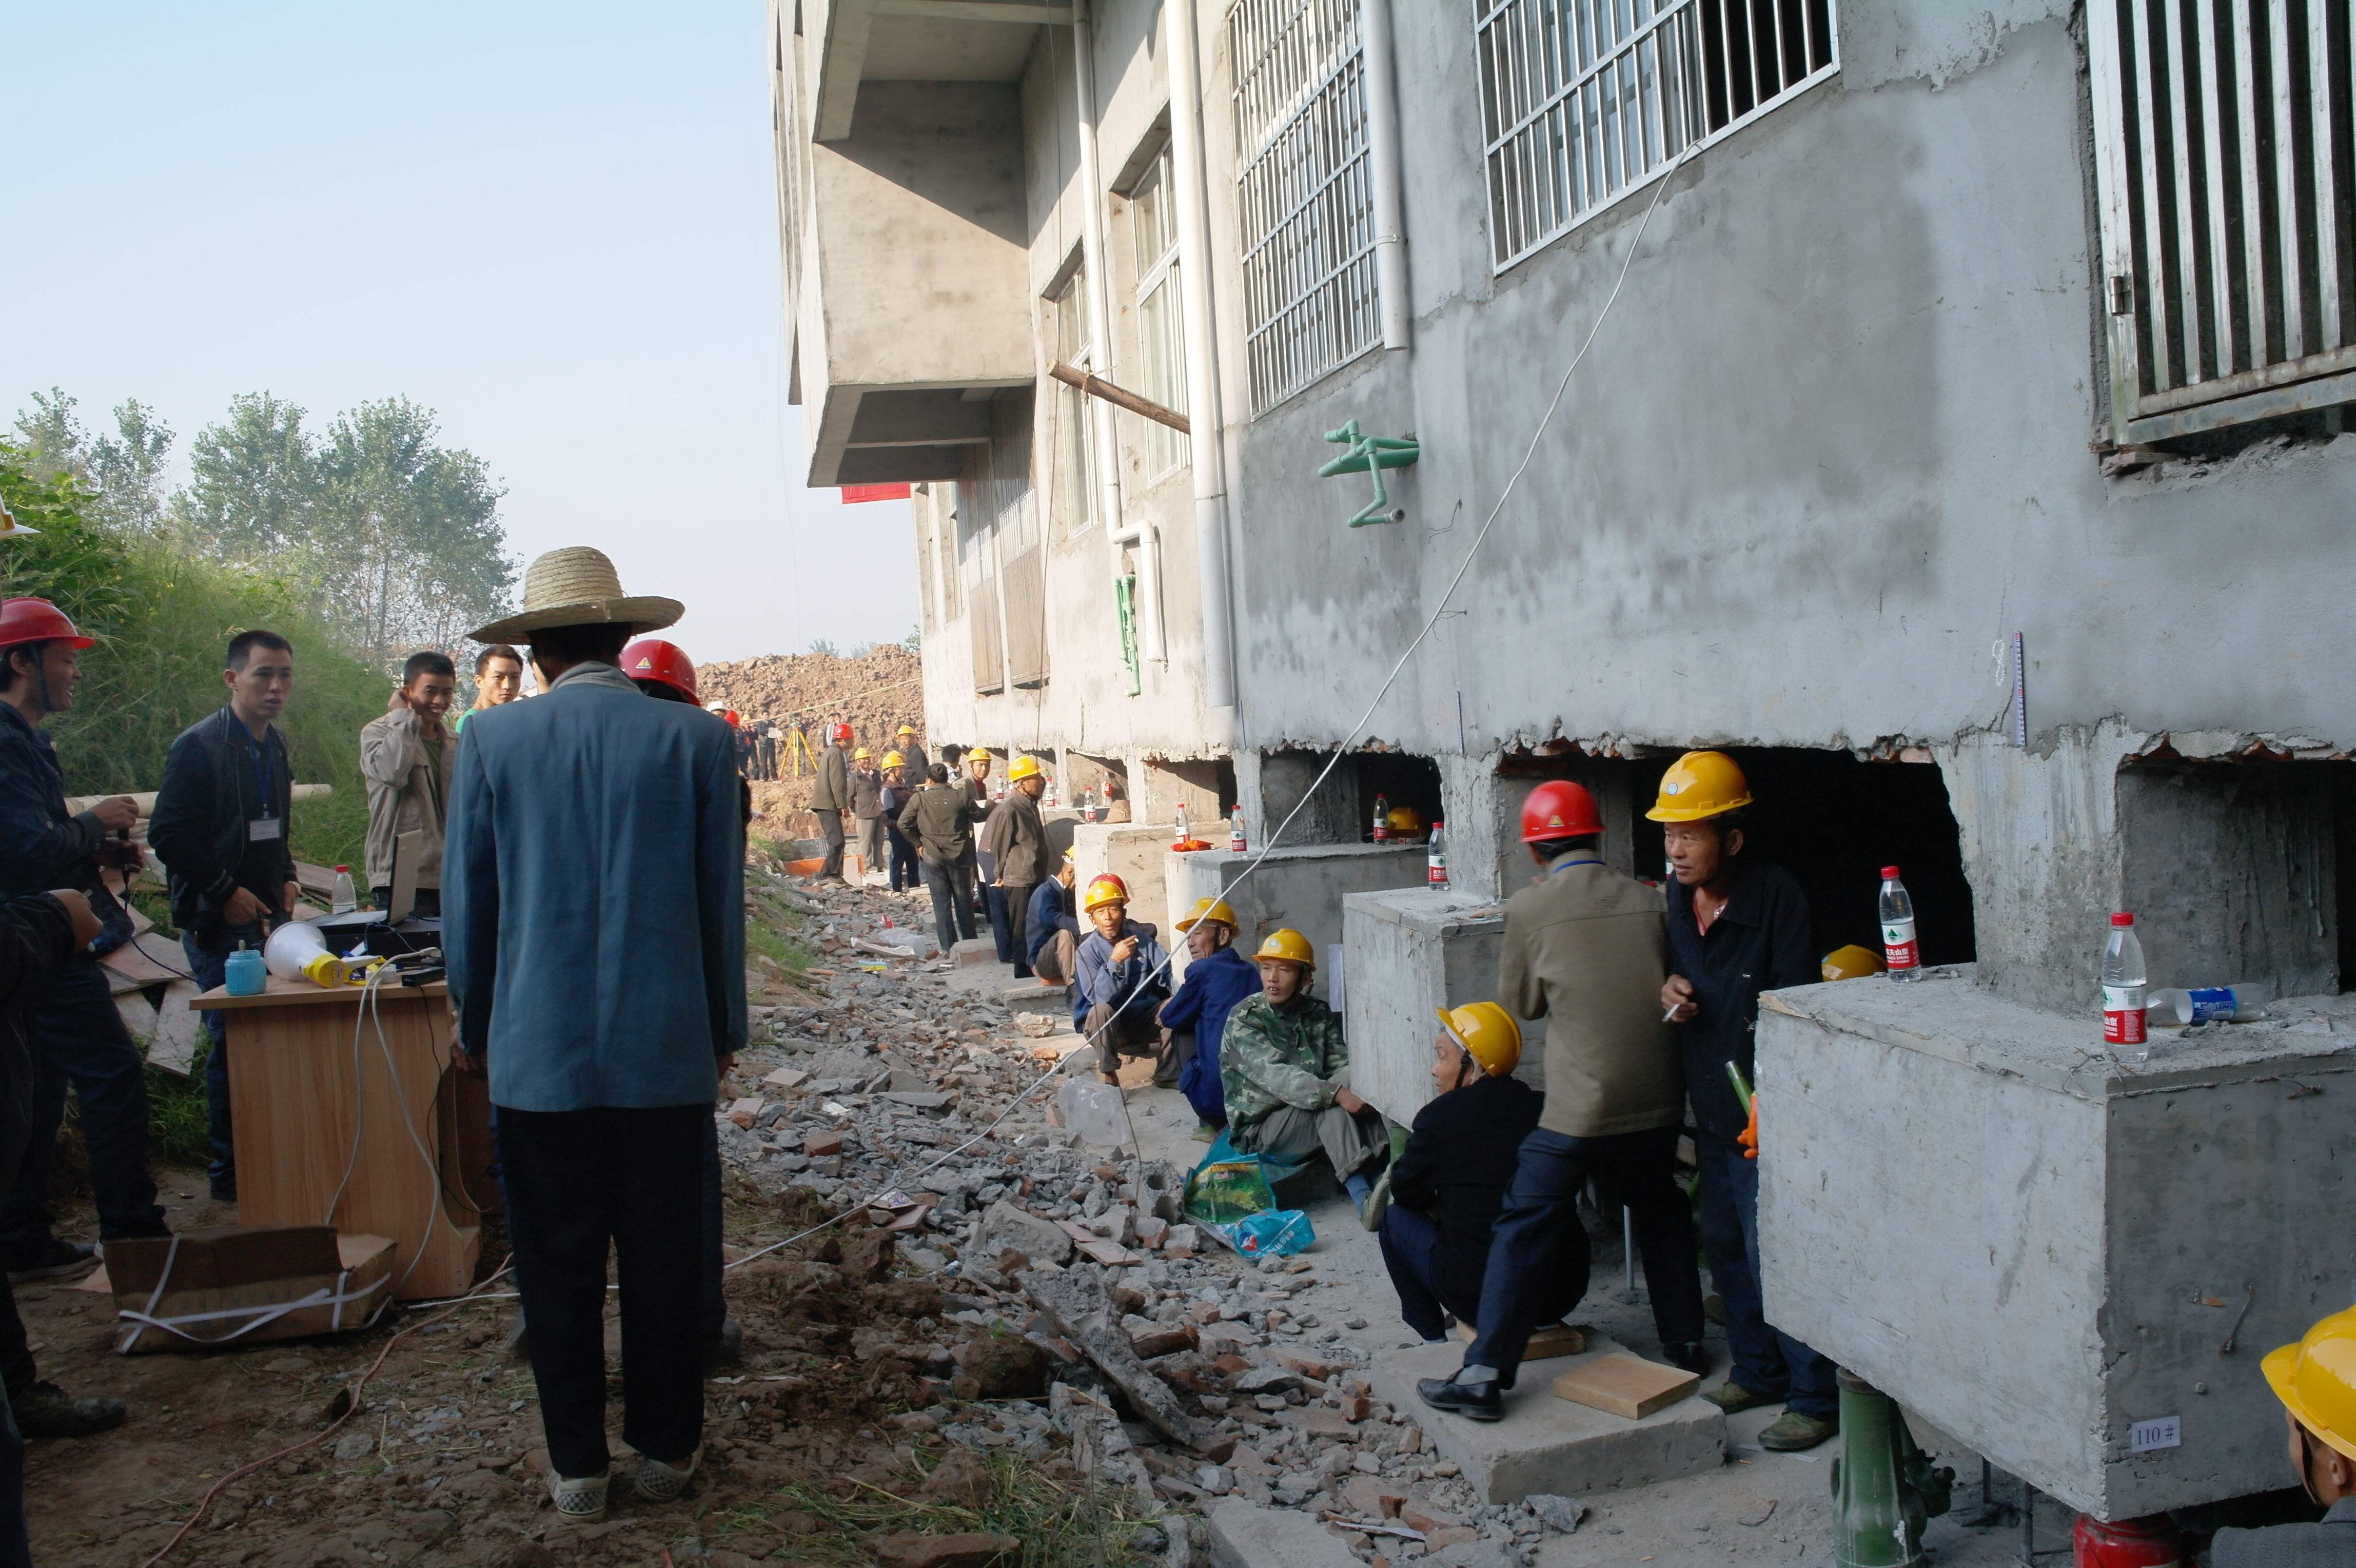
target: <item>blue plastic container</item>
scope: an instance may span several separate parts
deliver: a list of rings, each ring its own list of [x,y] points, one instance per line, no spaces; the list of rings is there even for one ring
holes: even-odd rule
[[[262,994],[267,987],[268,972],[262,953],[241,945],[227,958],[225,965],[225,989],[230,995],[244,996]]]

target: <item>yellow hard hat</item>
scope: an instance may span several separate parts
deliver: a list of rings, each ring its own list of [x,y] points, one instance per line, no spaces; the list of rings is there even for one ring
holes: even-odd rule
[[[1205,920],[1224,924],[1233,930],[1240,925],[1236,913],[1225,900],[1205,897],[1197,899],[1189,914],[1175,923],[1175,929],[1182,933],[1189,932],[1196,925]]]
[[[1126,905],[1130,898],[1124,881],[1116,874],[1103,873],[1091,879],[1083,899],[1083,912],[1092,912],[1099,907],[1113,904]]]
[[[1044,771],[1037,758],[1026,755],[1015,757],[1008,767],[1006,777],[1010,782],[1018,782],[1030,778],[1038,776]]]
[[[1411,832],[1420,832],[1424,825],[1419,814],[1411,807],[1400,806],[1391,809],[1387,819],[1387,826],[1394,831]]]
[[[2262,1370],[2275,1392],[2299,1423],[2344,1456],[2356,1460],[2356,1307],[2322,1317],[2297,1344],[2282,1346],[2263,1358]]]
[[[1435,1009],[1436,1015],[1454,1038],[1490,1078],[1510,1075],[1517,1067],[1521,1051],[1521,1035],[1517,1025],[1509,1013],[1497,1003],[1483,1001],[1451,1009]]]
[[[1847,944],[1826,955],[1820,962],[1820,972],[1825,982],[1835,982],[1864,977],[1883,972],[1886,966],[1883,955],[1859,944]]]
[[[975,747],[964,754],[965,762],[980,761],[986,762],[992,760],[991,755],[986,748]]]
[[[918,733],[914,727],[904,723],[895,732],[895,736],[914,736]]]
[[[853,750],[853,761],[865,760],[871,757],[870,749],[862,746]]]
[[[1752,797],[1741,768],[1732,758],[1714,750],[1686,753],[1667,770],[1661,780],[1656,804],[1645,813],[1648,819],[1660,822],[1693,822],[1715,816],[1751,804]]]
[[[905,768],[905,760],[904,754],[896,750],[885,752],[883,760],[883,765],[885,768]]]
[[[1255,955],[1255,960],[1273,960],[1291,962],[1311,970],[1315,969],[1316,963],[1313,947],[1302,934],[1290,929],[1280,929],[1266,937]]]

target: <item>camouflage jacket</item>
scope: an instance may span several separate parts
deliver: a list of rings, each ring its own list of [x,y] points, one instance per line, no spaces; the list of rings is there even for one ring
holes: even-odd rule
[[[1222,1080],[1231,1125],[1240,1130],[1258,1122],[1281,1104],[1313,1112],[1334,1104],[1334,1090],[1348,1086],[1348,1058],[1342,1018],[1321,998],[1301,995],[1281,1008],[1258,993],[1239,1003],[1227,1017],[1219,1047]]]

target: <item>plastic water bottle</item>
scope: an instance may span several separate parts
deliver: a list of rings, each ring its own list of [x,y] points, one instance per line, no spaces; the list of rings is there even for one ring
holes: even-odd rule
[[[1374,842],[1380,843],[1387,842],[1391,835],[1388,819],[1390,810],[1386,795],[1378,793],[1374,803],[1372,823],[1372,838]]]
[[[1449,881],[1444,829],[1444,822],[1434,819],[1428,843],[1427,858],[1429,885],[1432,886],[1446,886]]]
[[[2146,1001],[2147,1026],[2176,1027],[2211,1023],[2243,1021],[2264,1015],[2270,987],[2243,982],[2229,987],[2200,988],[2162,988],[2150,991]]]
[[[340,865],[336,867],[331,897],[331,914],[341,915],[355,912],[358,908],[354,885],[348,865]]]
[[[1191,840],[1190,817],[1186,807],[1183,801],[1176,806],[1174,813],[1175,835],[1178,842],[1183,843]]]
[[[1900,877],[1900,868],[1895,865],[1884,865],[1878,903],[1889,979],[1898,983],[1920,980],[1922,972],[1915,918],[1909,895]]]
[[[1097,821],[1098,813],[1095,792],[1092,787],[1084,790],[1078,804],[1082,822],[1092,823]]]
[[[1241,854],[1248,852],[1248,838],[1245,819],[1242,808],[1239,802],[1232,808],[1229,820],[1229,849],[1231,853]]]
[[[2104,1036],[2105,1044],[2114,1047],[2141,1045],[2147,1040],[2146,966],[2132,913],[2122,911],[2111,916],[2111,933],[2102,960],[2101,979],[2104,999]]]

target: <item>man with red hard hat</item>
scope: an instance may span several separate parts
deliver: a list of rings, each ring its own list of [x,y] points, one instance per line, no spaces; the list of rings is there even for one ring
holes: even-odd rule
[[[846,836],[844,815],[855,807],[848,750],[853,733],[848,724],[838,722],[830,726],[826,743],[817,757],[811,803],[826,850],[817,879],[842,882]]]
[[[101,921],[101,933],[24,1016],[34,1067],[29,1146],[17,1166],[0,1175],[0,1265],[18,1281],[76,1272],[91,1263],[93,1248],[57,1238],[45,1199],[69,1083],[79,1101],[102,1241],[167,1233],[147,1169],[148,1107],[141,1053],[124,1026],[94,956],[120,946],[133,935],[129,915],[102,880],[102,866],[134,873],[145,864],[140,847],[128,837],[140,814],[132,798],[117,795],[75,815],[67,811],[63,775],[42,721],[73,707],[80,651],[93,645],[56,606],[42,598],[12,598],[0,605],[0,896],[25,897],[60,887],[82,892]]]
[[[1695,1239],[1685,1196],[1674,1180],[1685,1097],[1676,1041],[1657,1011],[1669,950],[1660,896],[1601,859],[1603,825],[1590,792],[1576,783],[1551,780],[1532,790],[1522,811],[1522,836],[1541,875],[1507,902],[1499,990],[1505,1005],[1525,1019],[1547,1018],[1544,1107],[1536,1128],[1523,1139],[1494,1229],[1481,1286],[1477,1336],[1455,1376],[1419,1383],[1425,1402],[1482,1420],[1498,1420],[1532,1330],[1545,1312],[1561,1310],[1554,1291],[1566,1280],[1583,1288],[1590,1260],[1576,1200],[1590,1178],[1631,1210],[1665,1357],[1688,1371],[1708,1370]]]

